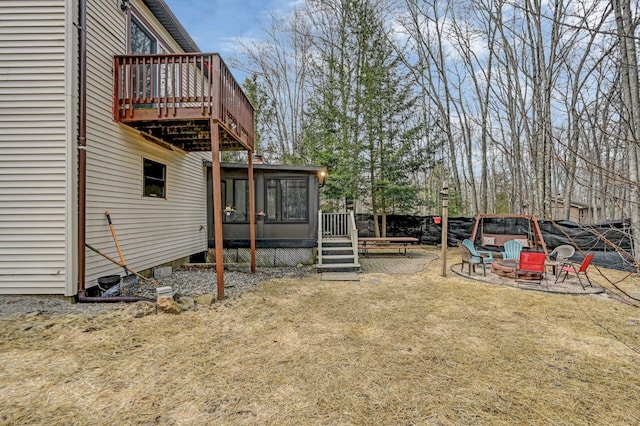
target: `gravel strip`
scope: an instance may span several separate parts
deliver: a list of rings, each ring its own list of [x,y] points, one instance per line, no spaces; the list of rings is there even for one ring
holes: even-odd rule
[[[252,289],[259,283],[278,278],[305,278],[316,271],[310,267],[300,268],[259,268],[255,274],[241,272],[229,271],[224,273],[225,291],[225,298],[231,298]],[[208,293],[217,294],[217,277],[214,269],[189,268],[174,271],[170,277],[158,281],[158,286],[170,286],[173,290],[174,294],[187,295],[191,293]],[[150,283],[142,283],[140,294],[145,297],[156,298],[156,288]]]
[[[84,314],[92,316],[120,309],[126,304],[119,303],[72,303],[70,298],[52,296],[0,295],[0,320],[10,319],[22,316],[30,317],[43,315],[48,316],[56,316],[72,314]],[[250,291],[258,284],[272,279],[283,278],[304,278],[315,274],[315,269],[311,267],[291,268],[259,268],[255,274],[250,273],[229,271],[224,273],[225,285],[225,300],[234,298],[246,291]],[[158,281],[159,286],[171,286],[174,294],[185,295],[192,293],[208,293],[217,294],[217,282],[215,269],[188,268],[175,270],[170,277]],[[140,281],[137,295],[156,299],[156,290],[151,281],[146,282]]]

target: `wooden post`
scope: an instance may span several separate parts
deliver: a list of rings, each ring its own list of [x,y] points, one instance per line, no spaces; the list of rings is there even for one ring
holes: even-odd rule
[[[447,275],[447,258],[448,236],[448,182],[444,180],[442,190],[440,194],[442,202],[442,226],[441,249],[442,267],[441,276],[446,277]]]
[[[256,273],[256,251],[255,234],[256,236],[255,227],[255,193],[254,184],[253,161],[253,150],[248,151],[248,174],[249,196],[249,215],[250,237],[251,265],[251,272]]]
[[[222,205],[221,182],[220,155],[220,146],[219,127],[217,123],[212,119],[210,123],[211,131],[212,171],[213,214],[214,222],[215,259],[217,279],[217,296],[218,300],[224,299],[224,259],[222,225],[222,213],[223,209]]]
[[[547,257],[549,256],[547,247],[543,237],[542,232],[539,225],[538,219],[536,215],[533,215],[529,220],[533,223],[534,231],[534,239],[536,242],[536,247],[539,239],[539,241],[543,251]]]

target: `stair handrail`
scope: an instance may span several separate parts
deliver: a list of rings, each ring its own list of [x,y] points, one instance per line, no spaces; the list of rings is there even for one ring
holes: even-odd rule
[[[358,252],[358,232],[356,224],[354,212],[353,210],[349,210],[349,214],[350,218],[348,225],[350,238],[351,238],[353,252],[354,260],[354,264],[359,265]]]
[[[322,257],[323,235],[323,215],[322,210],[318,210],[318,236],[317,238],[318,242],[317,261],[317,265],[321,266],[322,264]]]

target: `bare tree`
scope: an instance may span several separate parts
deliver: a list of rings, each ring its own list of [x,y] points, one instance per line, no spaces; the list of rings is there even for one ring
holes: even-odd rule
[[[458,162],[460,150],[459,145],[462,133],[457,121],[460,116],[460,105],[454,101],[455,84],[449,81],[454,76],[447,60],[449,54],[446,34],[447,26],[446,16],[452,6],[449,2],[405,0],[406,13],[400,23],[411,40],[411,45],[416,55],[416,61],[413,65],[409,59],[405,59],[405,64],[411,71],[420,89],[421,96],[429,99],[429,105],[433,108],[431,121],[437,129],[436,134],[443,136],[441,149],[446,156],[442,159],[447,161],[450,177],[444,176],[451,181],[451,192],[460,196],[458,209],[466,211],[466,193]],[[464,182],[472,186],[471,194],[475,194],[475,179],[471,177]],[[478,211],[474,196],[472,197],[472,211]],[[452,200],[451,207],[455,209],[456,200]]]
[[[300,153],[304,105],[306,101],[305,92],[308,65],[310,61],[310,47],[307,39],[298,35],[305,32],[300,28],[305,22],[298,9],[290,15],[282,18],[272,15],[270,25],[265,29],[266,39],[261,41],[240,40],[240,48],[244,61],[234,60],[233,64],[243,69],[251,75],[257,76],[257,82],[267,94],[271,102],[268,106],[270,118],[270,126],[264,128],[261,135],[264,155],[274,160],[290,162],[298,158]]]
[[[631,0],[521,0],[304,0],[291,16],[271,20],[266,42],[245,45],[245,69],[254,72],[266,98],[260,137],[276,159],[292,162],[317,162],[330,166],[332,174],[325,191],[337,206],[345,207],[359,200],[374,212],[393,210],[402,197],[390,193],[389,180],[410,178],[420,196],[434,207],[440,180],[449,180],[452,197],[450,209],[458,214],[499,211],[551,216],[551,204],[564,199],[562,218],[568,218],[571,204],[575,201],[590,205],[593,218],[627,217],[633,226],[636,241],[640,241],[640,101],[637,56],[637,13]],[[402,115],[400,88],[414,114]],[[414,142],[404,145],[415,127],[425,130]],[[406,176],[392,175],[391,161],[407,171]],[[408,102],[417,94],[417,103]]]
[[[640,124],[640,85],[636,47],[636,39],[637,17],[633,16],[630,0],[612,0],[613,7],[616,19],[620,56],[620,71],[621,78],[620,85],[624,108],[622,118],[624,126],[622,135],[626,141],[629,172],[629,179],[631,183],[629,190],[629,216],[632,225],[636,263],[640,261]]]

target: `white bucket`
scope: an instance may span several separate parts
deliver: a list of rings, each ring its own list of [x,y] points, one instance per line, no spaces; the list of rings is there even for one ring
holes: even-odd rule
[[[165,297],[172,298],[173,294],[172,287],[168,286],[165,286],[161,287],[157,287],[156,290],[158,299],[159,298]]]

